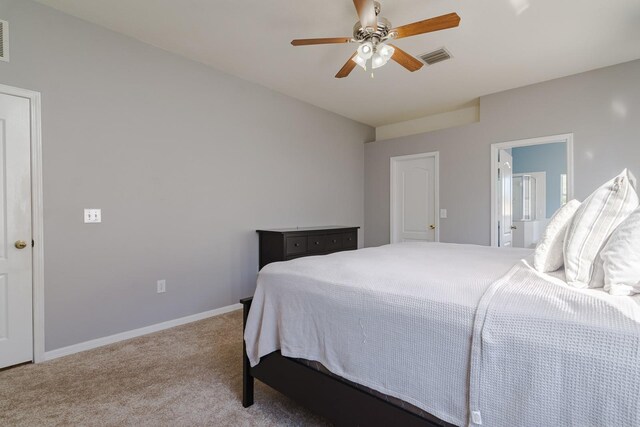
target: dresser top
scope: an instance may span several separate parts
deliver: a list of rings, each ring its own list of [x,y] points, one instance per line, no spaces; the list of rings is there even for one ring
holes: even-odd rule
[[[334,226],[327,226],[305,227],[299,227],[285,228],[275,229],[261,230],[257,230],[257,232],[267,232],[282,233],[297,232],[318,231],[329,230],[352,229],[359,229],[359,226],[338,226],[332,225]]]

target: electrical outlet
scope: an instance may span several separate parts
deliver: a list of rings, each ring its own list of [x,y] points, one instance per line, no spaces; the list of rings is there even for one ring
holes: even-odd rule
[[[101,209],[84,209],[84,223],[101,223]]]
[[[166,280],[158,280],[157,283],[157,293],[165,293],[166,291]]]

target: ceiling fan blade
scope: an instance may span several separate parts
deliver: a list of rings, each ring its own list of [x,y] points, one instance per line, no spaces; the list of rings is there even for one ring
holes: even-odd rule
[[[377,19],[374,2],[373,0],[353,0],[355,7],[357,11],[360,22],[363,28],[370,28],[377,29]]]
[[[356,51],[349,59],[335,76],[337,78],[343,78],[348,76],[353,70],[356,66],[357,65],[355,61],[352,60],[356,56],[357,52]]]
[[[329,44],[348,43],[352,41],[352,39],[347,37],[338,37],[334,38],[326,38],[304,39],[297,39],[292,41],[291,43],[293,46],[314,45],[325,44]]]
[[[460,17],[455,13],[448,14],[401,26],[392,30],[392,31],[397,33],[396,39],[403,38],[436,31],[457,27],[460,22]]]
[[[395,49],[393,54],[392,59],[404,67],[408,70],[412,72],[419,70],[424,64],[420,61],[406,52],[393,45],[389,45]]]

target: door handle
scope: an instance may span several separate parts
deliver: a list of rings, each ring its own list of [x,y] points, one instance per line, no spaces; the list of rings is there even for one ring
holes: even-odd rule
[[[512,225],[511,228],[512,230],[516,230],[517,228],[517,226]]]
[[[428,227],[432,230],[435,230],[436,226],[432,224],[433,225],[431,225]]]
[[[25,241],[19,240],[15,242],[14,246],[18,249],[24,249],[27,245],[27,243]]]

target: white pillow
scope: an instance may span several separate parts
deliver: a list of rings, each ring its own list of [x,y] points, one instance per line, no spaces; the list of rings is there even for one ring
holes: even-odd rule
[[[603,268],[604,278],[604,288],[609,291],[612,295],[630,295],[636,293],[640,293],[640,209],[636,209],[631,215],[620,224],[618,228],[614,231],[600,254],[600,257],[602,262],[600,268]]]
[[[563,206],[553,215],[540,240],[534,253],[533,265],[536,270],[544,273],[556,271],[563,266],[564,261],[563,248],[566,231],[581,203],[576,200],[572,200]]]
[[[580,288],[590,287],[595,261],[605,243],[616,227],[630,215],[639,206],[638,197],[634,188],[635,180],[626,168],[622,173],[599,188],[584,201],[577,211],[567,231],[564,244],[564,258],[566,278],[569,285]],[[592,282],[591,286],[598,286],[598,283]]]

